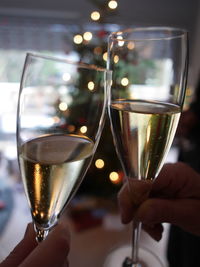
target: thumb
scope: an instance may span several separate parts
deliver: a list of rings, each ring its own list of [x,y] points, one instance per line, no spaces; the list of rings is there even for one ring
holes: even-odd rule
[[[35,234],[32,223],[28,224],[24,237],[22,240],[14,249],[5,260],[1,263],[0,267],[14,267],[19,265],[30,253],[37,245],[37,243],[35,239]]]
[[[46,239],[37,246],[32,252],[23,262],[20,266],[21,267],[28,267],[43,266],[54,267],[63,266],[63,265],[67,266],[67,257],[69,250],[69,246],[70,238],[68,230],[68,229],[64,220],[63,222],[58,223],[50,232]]]
[[[200,201],[195,199],[174,199],[170,200],[166,199],[149,199],[142,203],[135,214],[135,218],[143,223],[148,225],[152,225],[164,222],[170,223],[179,226],[185,230],[190,232],[194,234],[199,234],[200,216],[198,212],[200,209]]]

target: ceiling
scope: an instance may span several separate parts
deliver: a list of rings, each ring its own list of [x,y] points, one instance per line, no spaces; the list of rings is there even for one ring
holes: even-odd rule
[[[199,0],[138,0],[118,0],[118,8],[116,14],[107,18],[108,22],[114,23],[134,25],[134,24],[147,25],[152,24],[183,27],[192,30],[194,27],[195,20],[197,16],[198,6]],[[0,16],[24,16],[45,18],[60,19],[68,21],[72,21],[78,23],[85,23],[89,21],[91,11],[98,9],[98,5],[104,4],[106,0],[36,0],[32,1],[28,0],[0,0]]]
[[[151,25],[173,26],[187,29],[190,33],[191,42],[193,42],[196,29],[196,22],[197,18],[200,13],[200,0],[118,0],[118,7],[116,12],[112,12],[113,16],[106,16],[106,22],[114,24],[126,25],[138,25],[142,26]],[[100,9],[102,5],[109,1],[107,0],[33,0],[0,0],[0,20],[5,17],[23,19],[27,18],[36,19],[40,21],[48,21],[52,23],[74,23],[82,26],[85,23],[91,22],[90,17],[90,12]]]
[[[116,12],[111,16],[108,15],[105,22],[127,26],[134,26],[141,25],[139,26],[153,25],[172,26],[184,28],[189,31],[190,39],[190,49],[193,55],[191,57],[195,62],[191,64],[198,66],[195,68],[200,69],[199,65],[200,65],[199,51],[200,39],[199,41],[200,23],[198,17],[200,17],[200,0],[118,0],[118,7]],[[14,21],[17,19],[31,19],[41,23],[43,22],[58,23],[70,23],[78,25],[83,25],[91,22],[90,17],[90,13],[95,10],[98,10],[107,0],[33,0],[0,0],[0,26],[2,20],[5,18],[9,18]]]

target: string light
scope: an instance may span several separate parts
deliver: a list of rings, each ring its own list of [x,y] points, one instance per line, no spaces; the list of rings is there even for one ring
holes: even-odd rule
[[[132,42],[128,42],[127,46],[129,50],[133,50],[135,46],[134,42],[130,41]]]
[[[120,56],[116,55],[114,57],[114,63],[118,63],[119,59],[119,57]]]
[[[63,102],[62,101],[59,105],[59,109],[62,111],[66,111],[68,107],[67,103]]]
[[[129,83],[129,82],[128,78],[125,77],[121,79],[121,83],[123,86],[127,86]]]
[[[86,126],[82,126],[80,129],[81,134],[82,133],[86,133],[87,131],[87,127]]]
[[[103,55],[103,60],[106,61],[107,61],[107,53],[106,51]]]
[[[87,41],[90,41],[91,40],[93,36],[91,32],[86,32],[83,34],[83,38]]]
[[[78,35],[74,36],[74,43],[79,44],[83,43],[83,39],[87,41],[90,41],[92,38],[93,37],[91,32],[86,32],[83,34],[83,38],[81,35]],[[121,182],[120,177],[118,173],[113,171],[113,172],[110,173],[109,178],[112,183],[117,184]],[[93,11],[90,15],[90,16],[93,21],[97,21],[99,20],[101,16],[99,12],[97,11]],[[104,167],[105,165],[104,160],[100,159],[95,160],[95,164],[96,168],[100,169]],[[116,9],[118,5],[117,1],[113,0],[112,0],[108,2],[108,7],[111,9]],[[102,54],[102,47],[98,46],[100,47],[95,47],[93,51],[96,55]],[[91,82],[88,82],[88,89],[92,91],[93,90],[95,85],[93,81],[89,81]],[[87,131],[87,127],[85,126],[80,127],[80,133],[86,133]],[[127,78],[123,78],[121,81],[121,82],[123,85],[128,84],[127,81],[129,82]],[[69,125],[68,128],[71,132],[75,130],[75,126],[71,125]],[[115,63],[118,63],[119,59],[119,55],[115,55],[114,60]],[[107,61],[107,53],[106,51],[103,55],[103,60],[106,61]],[[123,46],[124,45],[124,41],[119,41],[118,44],[119,46]],[[123,39],[122,36],[119,36],[118,39]],[[67,79],[67,76],[64,78],[62,79]]]
[[[95,85],[93,81],[89,81],[91,82],[88,82],[88,89],[92,91],[93,89],[94,91],[94,87]]]
[[[108,2],[108,7],[111,9],[116,9],[118,5],[117,1],[113,0],[112,0]]]
[[[93,11],[91,14],[91,19],[95,21],[98,21],[100,18],[100,13],[97,11]]]
[[[117,39],[119,40],[118,43],[118,44],[120,47],[124,45],[124,41],[119,41],[123,39],[123,37],[122,36],[118,36]]]
[[[95,162],[95,164],[96,168],[101,169],[103,168],[105,164],[103,160],[101,159],[97,159]]]
[[[79,35],[75,35],[73,39],[74,43],[79,44],[81,44],[83,41],[83,37],[82,36],[78,34]]]
[[[112,183],[116,184],[120,182],[120,177],[118,173],[114,171],[110,173],[109,178]]]

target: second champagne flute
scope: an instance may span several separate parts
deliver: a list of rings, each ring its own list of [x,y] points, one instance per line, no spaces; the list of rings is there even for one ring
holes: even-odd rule
[[[78,188],[90,164],[98,144],[103,125],[106,105],[106,87],[110,79],[109,76],[110,72],[104,69],[92,65],[88,65],[80,63],[73,63],[66,60],[48,56],[28,53],[26,57],[21,83],[18,105],[17,122],[17,139],[18,155],[22,179],[36,231],[38,241],[42,241],[47,236],[48,232],[57,222],[60,214],[73,196]]]
[[[112,84],[111,90],[109,94],[109,113],[114,141],[117,153],[127,178],[154,180],[158,174],[163,165],[173,140],[183,106],[186,85],[187,67],[188,62],[187,57],[187,32],[181,29],[157,27],[149,27],[145,28],[135,28],[111,34],[109,38],[108,51],[108,68],[113,71]],[[138,257],[138,247],[141,225],[133,221],[133,228],[132,257],[125,260],[122,266],[141,266]],[[159,259],[155,265],[147,264],[151,262],[150,258],[145,260],[142,255],[139,255],[146,266],[160,266]]]

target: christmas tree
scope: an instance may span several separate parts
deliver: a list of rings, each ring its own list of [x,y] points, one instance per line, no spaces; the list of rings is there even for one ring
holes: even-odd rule
[[[113,145],[113,140],[110,128],[110,123],[107,115],[106,121],[98,147],[91,165],[77,194],[86,194],[109,198],[116,194],[121,186],[124,175]],[[79,54],[80,61],[91,64],[103,67],[106,67],[107,53],[107,41],[109,33],[107,23],[110,17],[117,14],[117,1],[90,0],[96,8],[96,10],[92,12],[90,17],[91,21],[90,26],[92,31],[87,30],[82,32],[77,32],[74,36],[74,50]]]

